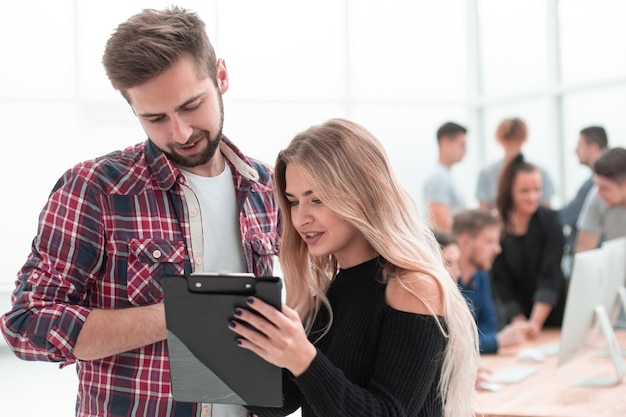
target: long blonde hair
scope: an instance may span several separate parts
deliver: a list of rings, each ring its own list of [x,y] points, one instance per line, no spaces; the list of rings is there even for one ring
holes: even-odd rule
[[[291,221],[291,207],[285,195],[285,175],[287,164],[296,163],[303,175],[327,207],[349,222],[363,234],[372,246],[387,262],[383,275],[386,280],[398,279],[402,285],[427,304],[406,276],[411,272],[417,272],[426,279],[433,279],[442,291],[445,326],[441,324],[440,329],[448,341],[444,357],[439,389],[445,408],[445,416],[454,417],[473,416],[474,384],[478,361],[477,331],[474,319],[455,282],[450,280],[442,259],[439,247],[431,231],[420,218],[413,200],[396,179],[381,143],[365,128],[353,122],[341,119],[333,119],[321,125],[314,126],[295,136],[287,148],[278,154],[275,170],[276,189],[283,217],[283,230],[280,259],[286,285],[288,305],[298,311],[308,331],[322,305],[329,307],[325,293],[337,271],[337,261],[333,256],[323,257],[309,256],[306,244],[299,236]]]

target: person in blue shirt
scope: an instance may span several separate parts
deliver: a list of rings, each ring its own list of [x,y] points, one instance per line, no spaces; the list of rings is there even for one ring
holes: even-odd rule
[[[473,210],[464,210],[456,214],[453,219],[452,233],[458,245],[460,254],[458,262],[458,270],[460,274],[457,278],[458,285],[474,313],[479,333],[479,345],[481,354],[490,353],[496,353],[500,347],[513,346],[521,343],[526,340],[526,322],[515,322],[500,329],[498,315],[491,289],[489,271],[496,256],[501,252],[500,243],[500,234],[501,226],[500,221],[486,210],[475,209]]]

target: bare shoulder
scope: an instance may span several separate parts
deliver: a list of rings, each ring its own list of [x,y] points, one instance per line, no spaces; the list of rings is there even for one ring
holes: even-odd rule
[[[407,274],[400,278],[394,278],[390,280],[387,286],[385,294],[386,301],[389,306],[396,310],[420,314],[432,315],[433,313],[437,315],[443,315],[443,291],[439,283],[433,278],[429,276],[415,272]]]

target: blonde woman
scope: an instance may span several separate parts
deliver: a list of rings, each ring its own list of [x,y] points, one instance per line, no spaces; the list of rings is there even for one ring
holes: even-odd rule
[[[478,358],[477,331],[467,304],[446,271],[437,242],[425,223],[418,218],[411,199],[395,178],[382,145],[372,134],[358,124],[346,120],[334,119],[298,134],[278,156],[275,169],[276,190],[284,218],[283,238],[280,257],[287,293],[287,306],[280,312],[255,298],[249,298],[249,309],[237,309],[229,326],[237,333],[240,346],[285,369],[284,388],[285,406],[281,409],[250,407],[259,416],[286,416],[301,406],[302,417],[325,416],[438,416],[461,417],[474,415],[472,398]],[[245,326],[245,321],[259,331]]]

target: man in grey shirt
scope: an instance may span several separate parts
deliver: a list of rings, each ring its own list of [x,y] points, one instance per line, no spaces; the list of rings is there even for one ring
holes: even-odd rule
[[[576,245],[576,253],[595,248],[599,245],[601,239],[608,240],[626,236],[626,149],[619,147],[607,150],[594,164],[594,178],[595,186],[589,194],[585,201],[577,224],[578,234]]]
[[[440,126],[437,132],[438,150],[439,148],[438,162],[433,171],[423,184],[423,196],[429,215],[431,226],[434,230],[450,232],[452,224],[452,217],[455,212],[465,207],[465,201],[460,191],[454,182],[451,171],[453,165],[460,162],[465,154],[467,128],[453,122],[447,122]]]

